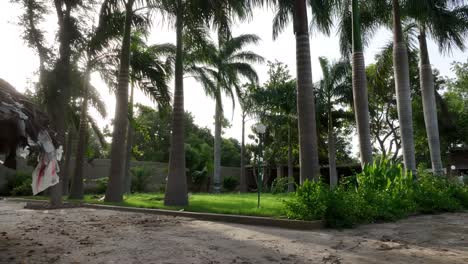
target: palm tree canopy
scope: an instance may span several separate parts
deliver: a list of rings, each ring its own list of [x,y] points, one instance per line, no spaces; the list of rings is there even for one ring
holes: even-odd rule
[[[450,0],[408,0],[403,7],[403,11],[405,15],[414,20],[427,31],[438,45],[440,50],[444,52],[450,51],[454,46],[462,50],[465,48],[465,38],[468,32],[468,6],[466,5],[466,1]]]
[[[310,29],[315,29],[328,35],[330,34],[331,29],[333,25],[333,18],[332,13],[333,9],[336,5],[337,0],[308,0],[308,3],[311,8],[312,14],[310,25]],[[288,24],[292,21],[294,10],[294,0],[275,0],[271,2],[275,9],[275,16],[273,20],[273,39],[276,39],[280,33],[282,33]]]

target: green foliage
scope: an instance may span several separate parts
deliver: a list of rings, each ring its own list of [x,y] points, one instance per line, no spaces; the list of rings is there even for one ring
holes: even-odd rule
[[[367,223],[372,221],[372,209],[362,195],[355,191],[351,191],[345,188],[345,186],[339,186],[330,192],[329,199],[327,202],[327,207],[324,218],[327,226],[334,227],[350,227],[362,223]]]
[[[468,186],[452,182],[446,178],[434,176],[422,168],[418,169],[418,178],[416,182],[411,173],[405,171],[401,165],[382,159],[371,165],[366,166],[361,173],[342,182],[340,186],[332,190],[320,182],[307,182],[300,186],[293,199],[285,202],[288,217],[303,220],[324,219],[329,227],[351,227],[358,224],[380,221],[394,221],[416,213],[454,212],[468,207]]]
[[[104,194],[106,191],[108,183],[108,177],[104,177],[96,179],[94,181],[96,184],[96,193],[99,194]]]
[[[420,171],[418,185],[415,191],[416,194],[414,198],[418,206],[419,211],[426,213],[444,212],[445,211],[451,212],[456,211],[462,208],[462,203],[466,205],[466,197],[467,189],[459,185],[450,182],[445,178],[433,176],[421,169],[418,170]]]
[[[206,168],[202,169],[204,170],[198,171],[194,171],[192,174],[192,182],[196,185],[201,185],[207,178],[208,172]]]
[[[313,220],[322,219],[325,215],[328,206],[330,194],[329,187],[321,182],[310,181],[306,180],[303,185],[298,188],[295,195],[293,199],[285,201],[285,205],[288,217],[293,219],[306,220]]]
[[[7,190],[9,191],[9,195],[14,196],[25,196],[32,195],[32,186],[31,188],[32,180],[31,173],[17,171],[15,175],[8,181],[7,186]]]
[[[144,192],[146,187],[150,182],[151,178],[151,171],[149,168],[145,167],[136,167],[131,169],[132,178],[131,191],[134,192]]]
[[[239,184],[239,180],[237,178],[230,176],[228,177],[224,177],[223,182],[223,188],[228,191],[234,191]]]
[[[288,177],[284,177],[278,178],[277,176],[272,183],[271,188],[271,193],[273,194],[286,193],[288,189],[288,183],[289,179]]]

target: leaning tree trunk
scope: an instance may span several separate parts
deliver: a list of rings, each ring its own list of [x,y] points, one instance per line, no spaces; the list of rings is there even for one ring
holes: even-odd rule
[[[108,186],[106,190],[105,199],[106,202],[121,202],[123,198],[122,183],[125,167],[126,133],[128,121],[128,97],[129,75],[130,49],[130,40],[134,0],[128,0],[126,7],[126,14],[124,32],[124,36],[122,42],[122,48],[120,58],[120,65],[117,88],[115,92],[116,96],[116,104],[112,144],[110,157],[111,157]]]
[[[241,148],[241,165],[240,184],[240,192],[242,192],[243,193],[248,191],[247,188],[246,177],[245,158],[245,119],[246,115],[244,112],[242,115],[242,129]]]
[[[177,10],[176,32],[177,30],[176,49],[175,80],[174,97],[172,123],[172,129],[170,155],[169,166],[168,179],[166,187],[166,191],[164,204],[170,206],[184,206],[188,205],[187,188],[187,182],[185,168],[186,164],[184,142],[185,144],[184,117],[184,101],[183,78],[183,44],[182,40],[183,36],[183,17],[182,0],[177,0]]]
[[[432,70],[429,58],[426,39],[426,29],[421,25],[419,38],[420,48],[420,83],[421,89],[425,124],[431,159],[433,173],[436,175],[443,175],[443,167],[441,158],[440,147],[439,133],[437,112],[434,86]]]
[[[221,140],[221,135],[223,116],[221,105],[221,102],[216,98],[215,121],[215,125],[214,148],[214,166],[213,181],[214,185],[213,189],[214,193],[220,193],[221,191]]]
[[[400,14],[399,0],[393,0],[393,31],[394,35],[393,52],[395,83],[398,113],[399,119],[405,169],[416,173],[416,169],[413,136],[412,113],[411,93],[410,89],[409,68],[407,47],[403,37]]]
[[[295,188],[294,171],[293,162],[292,143],[292,137],[291,126],[291,122],[288,122],[288,192],[294,192]]]
[[[83,93],[83,101],[80,116],[80,123],[78,133],[78,139],[76,155],[76,159],[74,171],[69,198],[74,199],[83,199],[84,192],[83,181],[83,172],[85,163],[86,149],[87,144],[86,140],[86,136],[88,128],[87,111],[88,113],[89,77],[89,70],[88,70],[85,77]]]
[[[312,82],[312,75],[308,24],[306,0],[295,0],[294,25],[294,29],[296,40],[296,53],[297,75],[297,105],[299,125],[300,171],[300,180],[301,184],[307,179],[318,180],[320,171],[319,165],[317,137],[314,92]]]
[[[329,173],[330,187],[333,188],[337,186],[338,178],[337,179],[336,159],[336,155],[335,140],[333,128],[333,120],[332,118],[331,107],[328,108],[328,145],[329,167]],[[328,105],[331,106],[331,103],[329,99]]]
[[[358,0],[352,0],[352,18],[353,44],[352,67],[353,91],[354,110],[355,114],[356,124],[359,141],[361,163],[362,167],[373,162],[372,151],[372,147],[370,133],[369,115],[368,92],[364,57],[362,45],[360,23],[359,3]]]
[[[134,110],[133,112],[134,92],[134,87],[135,86],[131,85],[130,99],[129,106],[129,119],[130,121],[127,128],[127,143],[126,150],[125,171],[125,175],[123,183],[123,189],[125,193],[131,193],[131,185],[132,177],[130,169],[131,169],[131,161],[133,144],[134,128],[132,122],[133,122],[133,118]]]

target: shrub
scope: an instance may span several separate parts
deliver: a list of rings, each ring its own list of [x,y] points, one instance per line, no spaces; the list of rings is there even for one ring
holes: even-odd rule
[[[151,171],[149,168],[143,167],[136,167],[131,169],[132,178],[131,189],[132,192],[144,192],[148,184],[150,184],[151,178]]]
[[[418,180],[418,184],[415,193],[415,200],[418,205],[418,211],[425,213],[431,213],[443,211],[452,212],[461,209],[462,205],[457,198],[457,196],[463,199],[463,194],[459,190],[463,187],[461,187],[449,182],[446,178],[433,176],[427,173],[420,173]]]
[[[202,185],[205,181],[206,180],[208,175],[208,171],[206,167],[202,170],[199,170],[193,171],[191,175],[192,177],[192,181],[194,185],[197,189],[200,189]]]
[[[27,196],[32,195],[32,178],[31,173],[17,171],[13,177],[9,180],[7,186],[7,190],[9,190],[9,194],[13,196]]]
[[[332,227],[351,227],[360,223],[367,223],[373,220],[372,214],[373,215],[371,206],[367,202],[359,193],[354,190],[350,191],[341,186],[334,189],[330,194],[328,203],[324,218],[327,226]]]
[[[95,190],[96,194],[104,194],[106,192],[108,184],[108,177],[101,177],[103,178],[98,178],[93,180],[96,184],[96,188]]]
[[[418,170],[418,181],[414,180],[412,173],[405,171],[401,165],[385,160],[380,160],[371,165],[365,166],[362,172],[341,182],[340,186],[330,191],[327,186],[320,182],[305,182],[297,191],[293,199],[285,202],[286,213],[289,218],[304,220],[324,219],[328,227],[351,227],[358,224],[379,221],[393,221],[415,213],[453,212],[464,208],[468,209],[468,187],[451,181],[444,177],[435,176],[420,168]]]
[[[310,181],[306,180],[301,187],[299,186],[293,198],[285,201],[286,213],[288,218],[303,220],[313,220],[322,219],[326,212],[328,205],[328,201],[330,193],[329,187],[325,185],[321,182]]]
[[[239,182],[237,178],[229,176],[230,177],[224,177],[223,182],[223,188],[228,191],[234,191],[239,184]]]
[[[284,193],[287,192],[289,179],[288,177],[278,177],[272,182],[271,189],[271,193],[274,194]]]

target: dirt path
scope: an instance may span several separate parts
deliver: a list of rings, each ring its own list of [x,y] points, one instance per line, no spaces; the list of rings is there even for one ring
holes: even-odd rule
[[[24,204],[4,201],[0,200],[0,263],[83,263],[87,264],[102,263],[221,263],[255,264],[260,263],[406,263],[468,263],[468,213],[449,214],[415,217],[394,223],[369,225],[350,230],[340,231],[336,230],[298,231],[199,221],[189,219],[81,208],[47,211],[35,211],[23,209]]]

